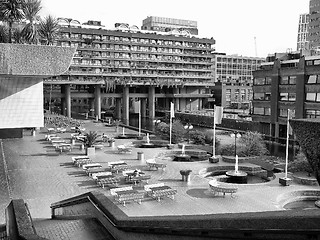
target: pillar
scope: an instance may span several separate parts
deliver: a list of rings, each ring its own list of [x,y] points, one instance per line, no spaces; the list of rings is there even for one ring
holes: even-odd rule
[[[94,102],[95,116],[97,116],[99,120],[100,118],[101,120],[101,85],[95,85],[95,90],[94,97],[95,95]]]
[[[149,89],[148,100],[149,116],[150,119],[154,119],[155,117],[155,88],[154,86],[150,86]]]
[[[89,98],[89,116],[93,118],[94,116],[94,98]]]
[[[64,91],[65,93],[65,100],[66,116],[70,118],[71,118],[71,95],[70,84],[66,84],[65,87]]]
[[[122,110],[123,108],[123,113],[122,120],[123,118],[123,123],[127,125],[129,124],[129,88],[128,86],[124,86],[123,91],[123,103]]]
[[[121,100],[120,98],[116,98],[115,101],[115,118],[117,119],[121,119]]]
[[[146,100],[146,98],[141,98],[140,101],[141,107],[140,105],[141,112],[141,116],[142,118],[146,118],[147,109],[146,108],[146,103],[147,105]]]

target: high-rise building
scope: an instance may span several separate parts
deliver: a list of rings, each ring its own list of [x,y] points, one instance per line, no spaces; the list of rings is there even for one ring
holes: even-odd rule
[[[310,0],[309,7],[309,31],[308,38],[310,50],[311,50],[316,53],[320,51],[320,4],[320,0]]]
[[[118,28],[111,30],[105,29],[99,21],[90,21],[85,24],[72,23],[68,18],[61,27],[57,45],[78,47],[69,69],[64,74],[44,81],[45,101],[47,108],[54,105],[65,115],[70,116],[72,112],[90,113],[94,116],[101,117],[101,111],[114,109],[116,117],[129,121],[129,112],[137,99],[141,99],[141,107],[142,115],[154,118],[156,109],[170,110],[170,102],[175,102],[175,110],[186,111],[201,110],[212,95],[210,87],[214,85],[213,76],[213,55],[215,40],[211,38],[198,38],[182,34],[175,34],[140,30],[135,26],[131,27],[127,24],[117,24]]]
[[[307,14],[300,14],[299,19],[298,33],[297,40],[297,49],[298,51],[303,50],[309,50],[308,34],[309,30],[309,14],[305,13]]]
[[[143,24],[141,28],[143,30],[159,31],[166,32],[174,31],[175,32],[179,31],[186,34],[190,33],[190,34],[194,35],[198,35],[197,21],[169,18],[164,17],[148,16],[147,18],[143,20]]]
[[[229,55],[218,53],[220,54],[215,54],[215,66],[214,68],[215,82],[220,82],[222,85],[221,102],[221,106],[228,108],[228,107],[237,108],[249,108],[250,102],[252,99],[252,81],[253,77],[252,72],[256,70],[265,59],[256,57],[248,57],[236,55]]]

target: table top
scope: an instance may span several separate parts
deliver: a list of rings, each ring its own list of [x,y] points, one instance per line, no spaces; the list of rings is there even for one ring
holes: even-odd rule
[[[173,189],[171,187],[167,186],[160,186],[158,187],[153,187],[149,189],[152,191],[157,191],[166,190]]]
[[[121,191],[115,192],[118,194],[116,195],[120,195],[129,194],[138,193],[138,191],[136,190],[123,190],[125,191]]]

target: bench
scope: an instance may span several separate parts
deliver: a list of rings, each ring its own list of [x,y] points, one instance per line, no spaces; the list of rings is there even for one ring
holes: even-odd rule
[[[112,171],[115,171],[117,174],[120,170],[121,171],[128,169],[130,167],[123,161],[117,161],[115,162],[110,162],[109,161],[108,166],[110,166]]]
[[[118,184],[121,180],[120,178],[112,175],[108,176],[110,177],[105,176],[107,177],[100,179],[97,180],[98,185],[102,187],[103,188],[107,185],[113,185],[117,186]]]
[[[214,179],[209,182],[210,190],[214,195],[221,193],[223,194],[223,196],[224,198],[226,193],[230,193],[232,198],[234,197],[233,194],[237,192],[238,188],[230,184],[224,184],[218,183],[218,181]]]
[[[101,179],[106,178],[112,175],[112,173],[107,171],[104,172],[92,173],[91,177],[95,180],[99,181],[97,180]]]
[[[116,196],[118,192],[123,191],[133,190],[133,187],[131,186],[126,186],[128,187],[124,187],[114,188],[110,189],[110,191],[111,195]]]
[[[141,205],[141,202],[144,197],[144,193],[143,192],[129,191],[131,192],[120,194],[118,195],[117,200],[118,202],[123,204],[124,207],[126,202],[127,201],[137,201],[139,205],[140,203]]]
[[[87,156],[79,156],[75,157],[72,157],[73,164],[78,166],[79,167],[83,166],[81,165],[92,163],[92,160]]]
[[[150,188],[157,187],[165,186],[164,185],[164,183],[155,183],[157,184],[152,184],[146,185],[144,186],[144,190],[147,192],[151,191]]]
[[[86,170],[86,173],[89,175],[87,176],[92,176],[94,174],[102,172],[110,172],[111,170],[111,168],[107,167],[109,168],[91,168]]]
[[[177,194],[177,190],[176,189],[172,189],[171,187],[163,185],[157,185],[159,186],[153,185],[146,185],[145,189],[150,197],[157,199],[158,203],[159,201],[160,203],[161,197],[168,197],[172,199],[174,199],[174,195]]]
[[[99,163],[90,163],[82,165],[83,170],[87,170],[93,168],[102,168],[102,165]]]
[[[156,163],[154,159],[149,159],[145,161],[147,162],[146,163],[150,170],[155,168],[157,171],[160,167],[162,170],[166,170],[165,169],[167,165],[165,164],[160,163]]]

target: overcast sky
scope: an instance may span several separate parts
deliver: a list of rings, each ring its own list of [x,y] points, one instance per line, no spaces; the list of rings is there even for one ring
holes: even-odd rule
[[[200,36],[209,38],[213,37],[216,41],[216,51],[231,54],[237,54],[245,56],[252,56],[266,57],[269,53],[284,52],[288,49],[296,50],[296,46],[298,26],[299,14],[305,13],[309,13],[309,0],[191,0],[111,0],[42,0],[42,4],[43,8],[40,15],[45,16],[50,14],[56,17],[65,17],[78,20],[82,23],[91,20],[96,20],[100,21],[108,28],[113,29],[116,22],[127,23],[130,25],[136,25],[140,28],[142,24],[142,20],[149,16],[154,16],[193,20],[197,21]]]

